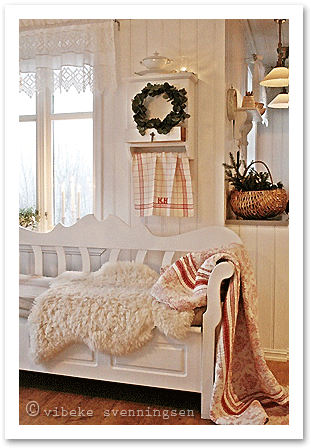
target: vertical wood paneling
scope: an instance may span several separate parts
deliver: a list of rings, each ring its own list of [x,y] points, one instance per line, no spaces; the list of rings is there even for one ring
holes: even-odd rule
[[[133,226],[142,221],[155,235],[169,235],[176,234],[199,227],[223,223],[223,162],[227,153],[238,148],[232,142],[232,125],[226,118],[225,113],[226,89],[232,84],[237,88],[241,101],[245,88],[245,40],[236,20],[226,21],[227,36],[225,40],[224,20],[160,20],[137,19],[133,20],[122,20],[121,30],[117,36],[119,84],[114,102],[105,98],[105,117],[110,114],[105,128],[104,145],[104,172],[103,179],[105,195],[105,214],[114,213]],[[198,74],[199,80],[197,87],[197,125],[198,145],[196,157],[191,163],[191,168],[195,206],[195,217],[190,219],[157,217],[142,218],[134,217],[132,199],[131,158],[127,151],[124,135],[126,106],[122,106],[126,96],[121,82],[123,77],[133,76],[135,71],[140,71],[144,69],[139,61],[156,51],[176,61],[181,55],[189,56],[189,68]],[[288,259],[286,249],[286,229],[280,228],[241,225],[231,227],[241,238],[250,255],[257,280],[259,299],[260,328],[263,347],[269,349],[288,349],[287,319],[288,293],[286,276]],[[274,111],[269,114],[269,127],[258,125],[258,150],[257,157],[269,164],[275,181],[281,180],[288,186],[288,111]]]
[[[124,79],[131,75],[131,45],[130,41],[131,33],[131,27],[130,20],[124,20],[118,34],[118,64],[119,70],[116,71],[120,73],[118,84],[119,85],[116,94],[116,101],[114,111],[114,118],[117,128],[115,132],[115,154],[116,180],[115,184],[116,192],[116,214],[124,221],[130,225],[131,217],[132,198],[131,191],[131,158],[125,143],[126,115],[125,111],[120,105],[124,104],[126,100],[126,85]]]
[[[259,328],[262,347],[267,350],[272,351],[287,351],[289,344],[289,319],[288,314],[289,292],[288,288],[289,284],[288,275],[288,227],[244,226],[246,225],[237,226],[233,225],[228,227],[239,235],[251,259],[255,275],[258,293]]]
[[[225,159],[225,133],[226,117],[224,113],[226,109],[225,82],[225,21],[221,20],[217,20],[213,22],[214,28],[213,60],[215,61],[214,74],[214,82],[212,108],[213,112],[213,130],[219,130],[213,133],[213,144],[212,149],[214,173],[214,183],[215,187],[214,194],[214,208],[215,212],[214,219],[214,224],[222,225],[224,218],[224,205],[225,199],[224,194],[223,181],[220,185],[220,179],[223,180],[224,176],[224,169],[222,165]]]
[[[257,277],[258,299],[259,321],[259,325],[260,335],[262,343],[265,348],[273,348],[274,330],[274,272],[275,268],[274,239],[274,227],[258,227],[257,252]]]
[[[198,73],[198,20],[180,20],[181,43],[180,54],[187,57],[189,62],[188,71]],[[199,169],[198,162],[198,157],[196,157],[190,161],[190,168],[192,183],[192,187],[194,203],[194,215],[192,218],[180,219],[180,232],[182,233],[193,230],[197,228],[198,206],[198,173]],[[197,89],[196,92],[196,108],[195,112],[196,120],[196,124],[199,117],[198,112],[198,100]],[[198,136],[198,123],[195,130],[195,131]]]
[[[180,51],[182,56],[186,56],[189,62],[188,71],[191,72],[198,73],[198,20],[180,20],[181,36],[181,47]]]
[[[164,20],[163,27],[162,26],[163,36],[162,40],[163,48],[163,55],[173,60],[173,61],[177,59],[181,54],[181,37],[180,20],[174,19],[170,19],[168,20]],[[174,64],[171,65],[172,69],[175,68]]]
[[[289,111],[290,110],[286,109],[282,111],[282,133],[281,131],[282,139],[282,151],[281,160],[277,163],[281,162],[282,170],[281,180],[284,186],[289,194]]]
[[[148,56],[147,41],[147,20],[141,20],[136,19],[131,21],[131,37],[130,35],[131,43],[131,75],[144,69],[144,67],[139,63],[142,59]]]
[[[278,228],[275,234],[275,309],[274,348],[279,349],[287,350],[289,346],[289,299],[288,301],[289,293],[289,228]],[[303,300],[303,297],[297,297],[297,300]]]
[[[213,47],[214,43],[214,29],[212,21],[198,20],[198,70],[199,74],[198,93],[198,196],[198,226],[214,223],[214,205],[215,185],[213,159],[213,134],[215,130],[213,130],[213,94],[214,82],[217,82],[215,78],[214,68],[215,64]]]
[[[153,55],[156,52],[160,53],[159,54],[164,56],[163,49],[163,36],[162,34],[163,20],[155,19],[148,19],[147,22],[147,53],[145,57]]]
[[[218,49],[221,42],[224,49],[224,34],[218,33],[222,26],[224,30],[224,20],[177,20],[173,19],[156,21],[146,19],[144,20],[131,20],[123,25],[123,34],[119,36],[120,53],[122,61],[120,68],[123,73],[133,75],[135,71],[139,71],[143,69],[139,61],[155,50],[174,60],[178,59],[180,55],[188,56],[194,70],[198,72],[200,82],[198,86],[198,96],[200,103],[197,107],[198,112],[198,153],[191,165],[195,207],[195,217],[187,219],[151,217],[143,221],[153,233],[160,235],[167,234],[174,234],[191,230],[199,226],[223,222],[223,191],[217,188],[215,177],[215,164],[218,163],[216,176],[222,183],[223,177],[222,164],[224,151],[223,140],[223,133],[224,119],[219,118],[224,105],[224,95],[219,95],[224,74],[224,54]],[[114,132],[115,136],[115,159],[111,160],[108,147],[104,150],[108,157],[105,161],[106,187],[108,182],[114,190],[106,199],[107,209],[111,213],[115,213],[127,222],[135,223],[137,218],[133,216],[131,176],[131,158],[127,159],[123,156],[126,145],[122,146],[122,136],[123,130],[122,123],[123,115],[117,122]],[[114,116],[120,114],[121,93],[118,88],[117,99]],[[130,70],[125,69],[130,64]],[[219,210],[215,216],[215,209]],[[217,140],[217,148],[214,147]]]
[[[257,252],[258,248],[257,231],[257,227],[255,226],[249,226],[241,225],[240,228],[240,235],[239,235],[250,257],[255,275],[257,278]]]

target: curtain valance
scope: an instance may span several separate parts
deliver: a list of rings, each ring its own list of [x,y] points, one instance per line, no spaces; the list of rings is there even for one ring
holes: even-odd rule
[[[57,26],[20,31],[19,51],[20,65],[20,90],[31,96],[37,91],[42,91],[47,87],[53,92],[58,88],[68,90],[72,86],[78,91],[86,90],[87,85],[93,91],[103,92],[107,88],[114,92],[116,88],[114,23],[111,19],[99,22],[94,20],[94,23],[88,21],[84,23]]]

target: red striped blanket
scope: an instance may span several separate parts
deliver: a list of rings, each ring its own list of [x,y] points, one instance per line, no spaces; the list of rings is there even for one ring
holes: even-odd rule
[[[267,423],[267,415],[261,404],[273,402],[283,405],[287,404],[289,400],[288,393],[277,381],[266,364],[260,342],[258,326],[258,298],[255,278],[249,257],[243,246],[239,244],[233,244],[226,247],[213,249],[209,251],[188,254],[180,259],[166,270],[155,284],[151,292],[158,301],[163,302],[173,308],[181,310],[192,309],[207,303],[206,286],[210,275],[217,262],[224,260],[233,263],[235,271],[230,283],[223,306],[223,313],[220,333],[217,348],[217,352],[214,387],[210,411],[210,417],[216,424],[240,425],[249,424],[258,425]]]

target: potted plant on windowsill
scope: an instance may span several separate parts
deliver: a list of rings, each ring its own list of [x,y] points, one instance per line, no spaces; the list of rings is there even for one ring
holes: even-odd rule
[[[41,217],[40,216],[39,211],[34,208],[36,207],[27,207],[19,209],[19,225],[23,227],[33,229],[37,228],[38,222],[39,222]]]
[[[274,184],[271,173],[267,165],[262,161],[253,161],[247,166],[245,161],[240,159],[240,152],[237,150],[237,160],[235,161],[234,156],[230,153],[231,164],[224,163],[226,178],[234,188],[230,193],[229,203],[232,209],[236,215],[245,219],[255,219],[259,220],[272,218],[281,214],[285,211],[288,200],[287,194],[281,182]],[[262,163],[268,172],[259,172],[252,167],[255,163]]]

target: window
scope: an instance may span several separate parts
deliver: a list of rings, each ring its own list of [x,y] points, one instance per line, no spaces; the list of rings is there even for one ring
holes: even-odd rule
[[[20,96],[20,142],[21,160],[20,183],[20,208],[29,207],[35,207],[39,209],[41,216],[40,230],[49,230],[60,221],[66,225],[71,225],[84,215],[93,212],[93,93],[88,89],[79,93],[72,87],[68,92],[57,90],[52,95],[47,88],[45,93],[34,95],[30,98],[21,91]]]
[[[19,132],[21,168],[19,178],[19,208],[32,207],[36,207],[36,201],[37,192],[36,181],[36,100],[35,96],[31,98],[25,94],[20,94],[19,109],[20,117]]]
[[[256,159],[256,152],[257,130],[257,125],[253,121],[253,125],[251,131],[249,132],[247,137],[248,141],[246,160],[247,164],[251,163],[252,161]],[[250,66],[247,66],[247,91],[253,91],[253,75]]]
[[[103,98],[106,91],[114,92],[116,88],[114,29],[114,21],[110,19],[86,20],[61,19],[56,21],[43,19],[38,21],[32,19],[29,27],[20,28],[19,39],[20,99],[20,148],[21,154],[20,189],[20,207],[37,207],[41,216],[39,231],[51,230],[59,221],[70,226],[84,215],[93,212],[97,218],[102,219],[103,210],[102,151]],[[92,199],[96,192],[96,200]]]

